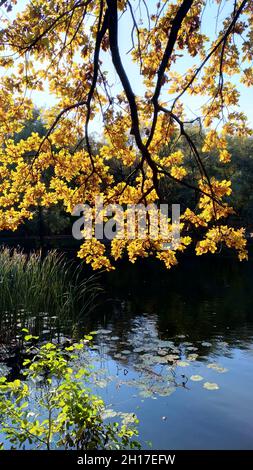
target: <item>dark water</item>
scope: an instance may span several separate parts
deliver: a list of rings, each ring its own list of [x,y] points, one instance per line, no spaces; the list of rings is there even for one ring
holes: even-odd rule
[[[79,337],[87,330],[97,330],[92,356],[97,371],[94,377],[94,390],[103,397],[108,407],[108,417],[113,416],[112,410],[136,413],[140,421],[139,428],[141,441],[144,448],[148,448],[150,441],[155,449],[253,449],[253,263],[239,264],[231,260],[188,260],[169,273],[149,263],[136,266],[125,266],[104,278],[107,295],[99,310],[79,324],[71,319],[71,324],[49,317],[31,319],[29,325],[46,337],[54,335],[57,341],[68,335]]]

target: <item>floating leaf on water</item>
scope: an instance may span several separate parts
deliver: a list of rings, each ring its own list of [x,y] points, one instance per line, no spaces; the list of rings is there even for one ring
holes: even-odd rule
[[[191,355],[190,353],[187,357],[187,360],[191,361],[195,361],[198,357],[198,354],[194,353],[193,353]]]
[[[96,380],[95,383],[99,388],[104,388],[106,387],[108,382],[106,381],[108,380],[102,379],[100,380]]]
[[[170,354],[166,356],[166,357],[169,362],[173,362],[177,360],[178,358],[179,360],[179,356],[175,354]]]
[[[151,391],[147,390],[141,390],[139,393],[140,396],[144,398],[151,398],[153,397],[153,393]]]
[[[203,384],[203,388],[207,389],[208,390],[218,390],[219,388],[218,384],[214,383],[206,382]]]
[[[180,349],[176,347],[172,347],[174,348],[171,348],[171,351],[174,355],[174,353],[178,354],[176,353],[180,354]]]
[[[111,334],[112,332],[112,330],[106,329],[99,329],[101,330],[97,330],[96,333],[99,334]]]
[[[130,413],[124,412],[126,413],[121,412],[117,414],[122,418],[122,424],[129,425],[127,424],[135,423],[136,419],[136,415],[134,413]]]
[[[156,362],[157,362],[155,357],[150,354],[145,354],[141,356],[141,359],[143,363],[147,365],[151,365],[155,363]],[[160,357],[159,358],[160,360]]]
[[[185,367],[189,366],[189,363],[185,361],[177,361],[177,366],[181,367]]]
[[[117,359],[122,359],[122,355],[117,353],[115,355],[114,353],[114,358]]]
[[[133,352],[137,353],[144,352],[146,350],[145,347],[136,347],[138,348],[134,348],[133,351]]]
[[[166,397],[170,396],[175,391],[175,387],[166,387],[168,388],[161,389],[157,389],[156,392],[159,396]]]
[[[166,357],[161,356],[157,356],[153,358],[154,360],[154,362],[162,364],[167,364],[168,361]]]
[[[120,381],[120,385],[126,385],[130,387],[137,387],[138,385],[136,380],[134,379],[130,380],[130,379],[128,380],[122,380]]]
[[[228,371],[228,369],[221,366],[221,365],[215,363],[211,363],[207,365],[207,368],[212,369],[219,373],[224,373]]]
[[[206,341],[202,341],[204,342],[201,342],[201,345],[205,347],[211,347],[212,345],[212,343]]]
[[[157,353],[159,354],[157,355],[164,356],[167,354],[167,351],[163,349],[158,349]]]
[[[190,346],[186,348],[188,351],[197,351],[198,349],[199,348],[192,346]]]
[[[190,378],[190,380],[195,381],[202,381],[203,379],[203,377],[199,375],[192,375]]]
[[[207,368],[214,369],[218,368],[216,367],[218,366],[219,368],[218,364],[214,363],[209,363],[207,366]]]
[[[102,412],[101,416],[103,420],[110,418],[116,417],[118,414],[114,410],[110,409],[106,409]]]
[[[159,347],[163,348],[167,348],[174,347],[174,343],[172,341],[166,340],[159,340],[158,344],[159,346]]]

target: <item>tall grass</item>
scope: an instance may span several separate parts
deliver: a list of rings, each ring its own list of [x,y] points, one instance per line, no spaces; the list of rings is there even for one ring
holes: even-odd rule
[[[42,260],[41,253],[33,253],[29,255],[18,249],[12,250],[7,247],[0,249],[0,313],[8,311],[13,312],[21,309],[35,315],[40,312],[45,312],[51,315],[72,315],[77,313],[81,315],[88,313],[94,308],[98,294],[101,290],[95,275],[83,279],[82,271],[81,267],[74,268],[73,264],[66,260],[63,256],[54,251],[49,252]]]

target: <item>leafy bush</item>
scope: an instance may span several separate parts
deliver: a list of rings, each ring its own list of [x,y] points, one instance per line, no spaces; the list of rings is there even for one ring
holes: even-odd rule
[[[38,348],[33,345],[26,351],[27,357],[24,362],[24,380],[17,379],[9,382],[5,376],[0,379],[0,398],[1,432],[6,440],[9,441],[12,449],[26,448],[53,449],[75,449],[79,450],[133,448],[139,447],[138,442],[133,439],[137,434],[135,424],[138,422],[134,414],[121,422],[105,423],[103,419],[103,414],[105,407],[103,400],[91,392],[88,385],[90,374],[89,367],[80,368],[80,355],[82,350],[86,349],[91,337],[87,335],[84,340],[62,350],[50,342]],[[30,335],[26,335],[25,340],[33,342],[34,338]]]

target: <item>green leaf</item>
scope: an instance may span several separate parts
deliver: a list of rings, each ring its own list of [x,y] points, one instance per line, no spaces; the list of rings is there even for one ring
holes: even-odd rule
[[[24,338],[25,341],[30,341],[33,337],[33,335],[26,335]]]

